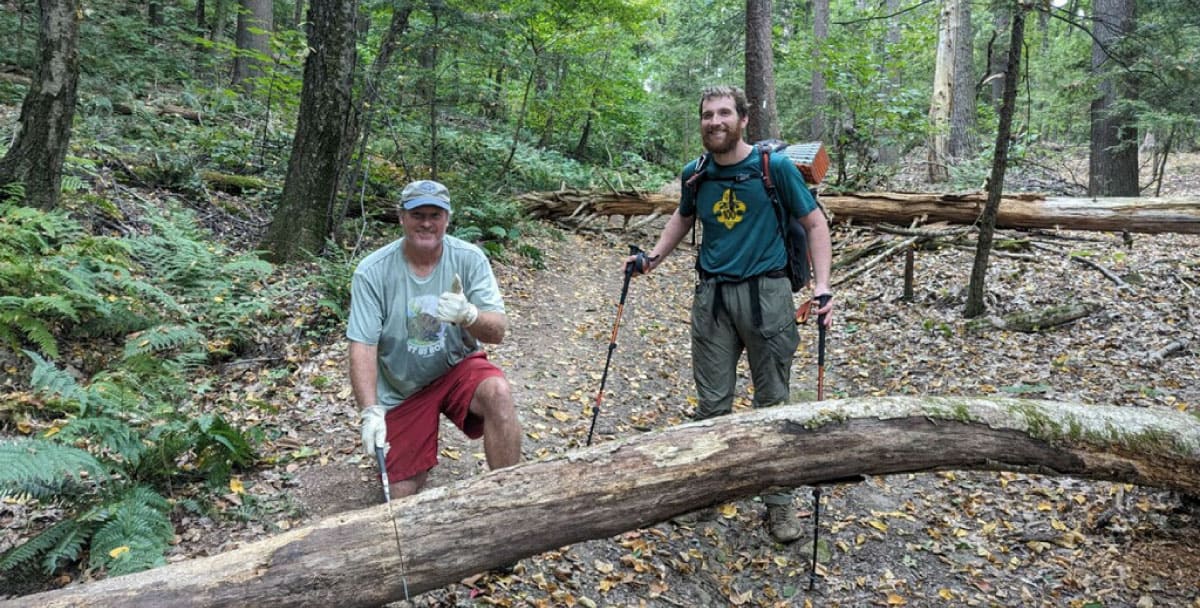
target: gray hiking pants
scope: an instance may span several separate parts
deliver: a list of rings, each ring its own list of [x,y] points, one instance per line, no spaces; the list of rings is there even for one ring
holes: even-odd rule
[[[693,372],[699,401],[694,418],[700,420],[730,413],[737,380],[737,366],[743,350],[747,355],[754,387],[753,407],[765,407],[788,401],[790,394],[790,378],[792,363],[799,340],[795,319],[795,310],[788,278],[761,276],[740,282],[721,282],[711,278],[698,281],[693,302],[691,331]]]

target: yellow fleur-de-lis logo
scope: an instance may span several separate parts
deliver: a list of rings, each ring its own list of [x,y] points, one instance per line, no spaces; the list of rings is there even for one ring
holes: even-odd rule
[[[716,219],[724,225],[727,229],[731,229],[743,219],[747,207],[744,203],[734,197],[734,193],[732,189],[727,189],[719,200],[714,203],[713,209]]]

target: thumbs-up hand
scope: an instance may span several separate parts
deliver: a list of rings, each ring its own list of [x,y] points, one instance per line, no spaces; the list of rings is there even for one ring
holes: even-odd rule
[[[461,279],[458,274],[455,274],[450,290],[441,294],[437,306],[435,315],[439,320],[457,324],[464,327],[472,325],[478,317],[478,308],[469,302],[464,295]]]

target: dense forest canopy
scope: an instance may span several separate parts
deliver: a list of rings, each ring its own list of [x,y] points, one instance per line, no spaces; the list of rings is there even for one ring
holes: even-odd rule
[[[617,170],[651,171],[658,179],[697,152],[695,94],[706,83],[743,83],[744,4],[696,1],[644,2],[615,0],[590,2],[368,2],[356,3],[357,58],[353,66],[356,98],[370,97],[369,139],[363,149],[370,157],[399,166],[407,176],[490,168],[489,181],[517,189],[542,188],[560,179],[579,183],[594,177],[588,170],[564,170],[557,176],[525,175],[520,158],[527,146],[561,153],[569,167],[574,162]],[[82,8],[80,121],[100,121],[118,109],[150,102],[239,117],[252,135],[181,132],[155,134],[163,146],[181,148],[173,161],[198,163],[240,173],[278,170],[296,119],[306,45],[306,6],[276,1],[270,47],[262,51],[237,48],[237,2],[89,2]],[[930,137],[928,119],[938,33],[939,3],[830,3],[828,37],[815,47],[810,3],[774,2],[775,90],[784,138],[826,140],[848,168],[838,174],[847,189],[875,185],[895,168],[878,164],[879,150],[894,148],[907,155]],[[1117,73],[1137,92],[1120,102],[1134,114],[1138,131],[1177,151],[1195,145],[1197,17],[1189,2],[1141,2],[1134,30],[1111,46],[1113,59],[1097,72],[1090,64],[1096,24],[1085,1],[1040,5],[1024,38],[1027,57],[1014,133],[1018,148],[1039,143],[1076,147],[1089,142],[1089,108],[1100,80]],[[1010,4],[1001,2],[971,11],[970,73],[980,133],[992,133],[999,98],[994,69],[1005,45]],[[12,2],[0,27],[7,43],[3,69],[10,74],[30,74],[37,63],[37,12],[33,2]],[[232,88],[231,65],[248,53],[261,64],[256,86]],[[952,168],[966,185],[985,175],[986,145]],[[826,107],[813,108],[813,71],[824,75]],[[809,118],[818,111],[828,118],[824,133],[809,133]],[[10,78],[3,84],[11,100],[19,99],[24,87]],[[479,156],[513,158],[493,168]],[[102,144],[106,131],[80,132]]]

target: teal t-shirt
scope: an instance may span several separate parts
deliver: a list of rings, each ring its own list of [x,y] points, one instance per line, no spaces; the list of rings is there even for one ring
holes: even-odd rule
[[[736,279],[758,275],[785,267],[787,259],[778,220],[761,178],[761,153],[756,149],[744,159],[732,166],[723,166],[710,159],[703,170],[707,172],[693,196],[685,182],[695,173],[698,160],[690,162],[681,173],[682,192],[679,210],[683,216],[697,216],[703,231],[703,239],[699,258],[700,268],[709,273]],[[780,201],[793,217],[802,217],[816,209],[816,204],[799,170],[784,153],[772,153],[770,159],[770,174]]]
[[[455,274],[460,275],[465,297],[481,311],[504,312],[503,301],[487,258],[480,248],[454,237],[445,236],[442,257],[430,276],[422,278],[414,276],[407,265],[403,252],[403,237],[367,256],[357,266],[352,279],[350,312],[346,335],[352,341],[378,346],[378,376],[376,392],[379,405],[395,406],[445,373],[469,354],[480,349],[478,341],[455,325],[438,320],[434,315],[440,294],[450,289]]]

